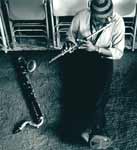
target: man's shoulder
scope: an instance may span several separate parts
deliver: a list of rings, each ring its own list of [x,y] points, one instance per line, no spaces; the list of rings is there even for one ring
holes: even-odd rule
[[[116,12],[113,13],[113,18],[114,22],[124,22],[123,17]]]
[[[87,8],[87,9],[80,10],[80,11],[76,13],[76,16],[85,16],[85,17],[90,15],[91,11],[90,13],[90,9]]]

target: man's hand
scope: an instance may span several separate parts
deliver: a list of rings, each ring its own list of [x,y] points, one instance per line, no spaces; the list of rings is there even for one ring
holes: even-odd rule
[[[92,42],[88,40],[85,40],[77,39],[78,44],[79,42],[80,48],[80,49],[84,49],[90,52],[95,51],[96,51],[96,46],[92,44]]]
[[[70,41],[66,41],[66,43],[65,41],[62,48],[65,50],[67,50],[75,45],[74,43]]]

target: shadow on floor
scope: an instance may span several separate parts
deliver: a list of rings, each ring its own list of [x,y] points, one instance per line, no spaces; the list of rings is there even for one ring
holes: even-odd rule
[[[87,128],[95,129],[96,125],[99,124],[101,128],[103,128],[105,124],[104,110],[105,106],[108,101],[108,98],[104,99],[100,98],[104,91],[105,90],[106,91],[110,84],[112,80],[112,78],[113,64],[111,60],[102,59],[97,53],[93,53],[91,54],[87,52],[77,52],[74,54],[63,57],[62,64],[63,79],[62,79],[64,90],[62,91],[63,95],[61,103],[62,108],[60,124],[60,131],[59,129],[61,139],[64,140],[74,142],[79,142],[76,140],[80,140],[80,136],[83,131]]]

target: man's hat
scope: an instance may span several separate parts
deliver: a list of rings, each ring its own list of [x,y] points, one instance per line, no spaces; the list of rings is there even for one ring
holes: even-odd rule
[[[100,18],[106,18],[112,16],[113,12],[113,5],[112,0],[93,0],[91,1],[91,5],[90,9],[91,7],[91,12],[96,16]]]

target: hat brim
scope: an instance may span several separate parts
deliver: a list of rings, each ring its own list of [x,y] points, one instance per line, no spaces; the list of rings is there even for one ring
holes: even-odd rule
[[[109,12],[105,14],[101,14],[93,13],[91,14],[98,18],[107,18],[112,16],[113,15],[113,11],[111,12]]]

